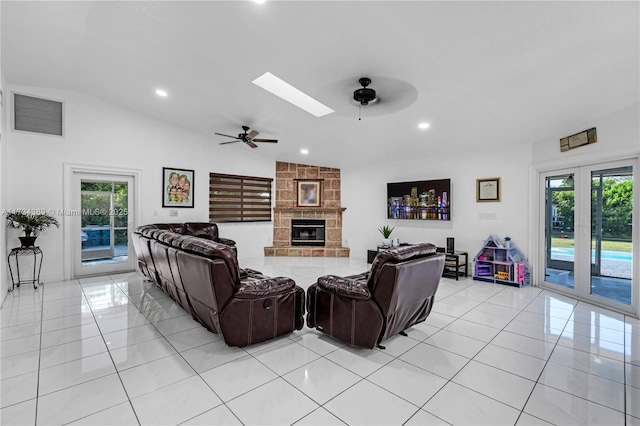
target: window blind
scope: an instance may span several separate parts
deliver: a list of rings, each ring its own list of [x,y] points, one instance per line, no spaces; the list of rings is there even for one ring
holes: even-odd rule
[[[271,221],[271,192],[273,179],[268,178],[210,173],[210,189],[209,218],[211,222],[238,222]]]

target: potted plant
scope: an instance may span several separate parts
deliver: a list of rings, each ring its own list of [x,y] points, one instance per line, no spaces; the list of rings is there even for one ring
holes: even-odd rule
[[[386,225],[379,228],[380,233],[382,234],[384,238],[382,244],[385,247],[390,247],[392,246],[392,242],[389,238],[392,232],[395,228],[396,227],[390,227]]]
[[[53,226],[59,227],[59,222],[53,215],[46,213],[41,213],[37,214],[28,212],[17,211],[6,214],[7,224],[8,228],[21,229],[24,233],[24,237],[19,237],[22,247],[30,247],[34,246],[37,236],[43,231]]]

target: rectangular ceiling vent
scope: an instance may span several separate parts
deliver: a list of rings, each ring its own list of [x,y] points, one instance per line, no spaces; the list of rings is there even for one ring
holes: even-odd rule
[[[63,106],[62,102],[28,96],[14,93],[14,129],[20,131],[24,131],[52,135],[63,136]]]

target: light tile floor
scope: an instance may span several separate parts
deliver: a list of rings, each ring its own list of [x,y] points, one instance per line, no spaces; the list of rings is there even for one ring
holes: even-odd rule
[[[386,350],[353,349],[308,328],[274,340],[244,348],[228,348],[218,336],[205,330],[162,292],[134,273],[46,284],[35,290],[28,284],[8,295],[1,310],[1,425],[39,424],[130,425],[294,424],[475,425],[528,425],[559,424],[640,425],[640,321],[534,287],[516,288],[463,279],[442,279],[434,307],[427,321],[386,342]],[[305,289],[323,274],[349,275],[365,271],[368,265],[360,259],[290,258],[254,258],[241,260],[241,265],[261,271],[269,276],[289,276]]]

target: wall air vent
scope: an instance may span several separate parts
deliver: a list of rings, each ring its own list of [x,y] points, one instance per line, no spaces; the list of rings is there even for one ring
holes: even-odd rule
[[[63,136],[63,106],[62,102],[28,96],[14,93],[14,130],[23,131],[52,135]]]

